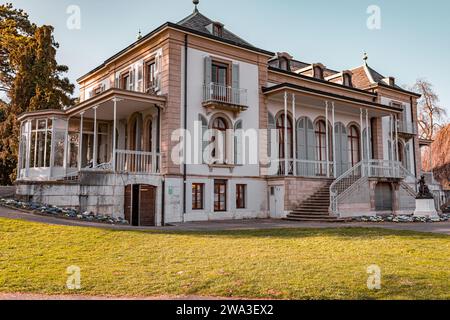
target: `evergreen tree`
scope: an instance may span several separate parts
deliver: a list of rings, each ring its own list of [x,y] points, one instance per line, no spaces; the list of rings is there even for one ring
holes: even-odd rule
[[[74,87],[67,78],[62,75],[68,71],[68,66],[57,65],[56,54],[58,46],[53,37],[53,27],[44,25],[39,27],[29,21],[28,15],[22,10],[15,9],[11,4],[0,5],[0,93],[3,93],[5,101],[0,101],[0,144],[0,184],[8,184],[15,180],[17,162],[20,127],[16,117],[25,112],[46,109],[60,109],[65,106],[70,106],[74,104],[74,99],[69,95],[73,94]]]

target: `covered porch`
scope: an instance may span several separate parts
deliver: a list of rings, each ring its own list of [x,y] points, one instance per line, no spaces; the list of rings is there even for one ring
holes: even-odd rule
[[[21,127],[18,173],[18,180],[52,181],[75,180],[79,177],[81,172],[102,171],[117,173],[148,174],[160,174],[160,143],[161,113],[165,106],[166,97],[145,94],[118,89],[110,89],[91,99],[66,110],[50,110],[34,112],[25,114],[20,117]]]
[[[268,140],[269,156],[272,164],[270,170],[271,175],[290,177],[320,177],[330,179],[335,179],[344,176],[354,168],[360,166],[367,176],[385,178],[403,178],[405,173],[401,165],[399,151],[396,147],[399,139],[398,126],[398,116],[402,110],[394,107],[381,105],[374,102],[332,94],[290,84],[283,84],[264,89],[268,101],[269,135]],[[388,141],[382,141],[381,118],[388,118],[390,127]],[[382,155],[382,150],[385,143],[389,143],[389,156],[387,160]],[[373,99],[372,94],[365,93]]]

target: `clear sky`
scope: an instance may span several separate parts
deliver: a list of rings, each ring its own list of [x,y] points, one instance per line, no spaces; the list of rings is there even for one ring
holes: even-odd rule
[[[332,69],[343,70],[361,65],[363,52],[367,51],[369,55],[369,65],[384,75],[396,77],[398,85],[412,85],[418,77],[424,77],[433,83],[443,105],[450,111],[450,16],[450,0],[419,1],[394,0],[276,0],[200,0],[199,10],[211,19],[221,21],[230,30],[256,46],[274,52],[285,51],[304,62],[320,62]],[[68,65],[70,69],[69,78],[73,81],[134,41],[140,27],[144,35],[167,21],[176,22],[193,12],[192,0],[8,0],[17,7],[25,9],[36,24],[49,24],[55,26],[55,36],[60,45],[58,56],[59,63]],[[70,30],[67,26],[69,16],[66,12],[69,5],[78,5],[81,11],[81,29]],[[371,30],[367,27],[368,9],[373,4],[381,9],[381,29]]]

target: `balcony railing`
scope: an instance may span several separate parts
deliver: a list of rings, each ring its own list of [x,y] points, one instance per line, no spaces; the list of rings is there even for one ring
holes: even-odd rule
[[[332,162],[323,161],[305,160],[301,160],[287,159],[287,171],[286,168],[286,162],[284,159],[280,159],[278,165],[278,175],[283,176],[290,175],[288,176],[307,177],[322,177],[333,176],[334,167]]]
[[[405,133],[411,135],[417,135],[418,133],[417,127],[414,123],[410,122],[409,123],[403,122],[399,122],[398,127],[398,132],[401,133]]]
[[[124,150],[116,150],[116,160],[115,171],[120,173],[123,172],[130,173],[153,174],[159,173],[159,168],[160,154],[149,152],[134,151]]]
[[[214,83],[213,83],[203,85],[203,103],[214,102],[228,104],[236,106],[247,107],[247,89],[235,88]]]

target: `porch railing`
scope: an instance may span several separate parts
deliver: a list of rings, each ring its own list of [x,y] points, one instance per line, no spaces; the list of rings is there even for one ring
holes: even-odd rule
[[[156,153],[148,152],[137,151],[121,150],[116,150],[116,158],[115,171],[121,173],[119,172],[136,173],[143,173],[147,174],[154,173],[159,173],[160,154]]]
[[[415,135],[418,133],[417,127],[414,123],[410,122],[399,122],[398,125],[398,132],[400,133],[404,133],[408,134]]]
[[[278,175],[281,176],[287,176],[285,175],[304,177],[326,177],[328,176],[332,177],[334,168],[333,162],[308,160],[301,160],[287,159],[287,168],[285,159],[280,159],[278,167]]]
[[[361,183],[366,181],[370,178],[379,178],[406,179],[409,175],[406,169],[402,167],[401,162],[386,160],[380,160],[372,159],[374,160],[364,161],[359,163],[335,180],[330,187],[330,211],[337,216],[339,213],[339,203],[351,194],[350,190],[352,190],[356,187],[361,185]]]
[[[228,86],[221,85],[216,83],[211,83],[203,85],[203,102],[218,102],[231,104],[241,106],[247,106],[247,89],[235,88]]]

